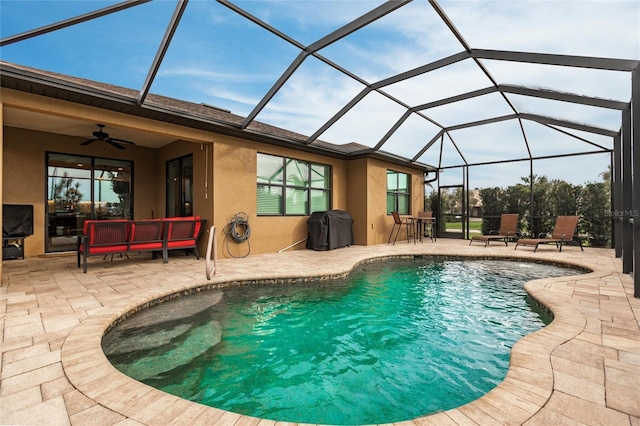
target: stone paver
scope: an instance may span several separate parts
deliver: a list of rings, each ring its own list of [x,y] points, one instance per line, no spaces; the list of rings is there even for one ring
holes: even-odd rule
[[[2,329],[2,343],[0,347],[0,424],[37,425],[155,425],[159,424],[218,425],[268,425],[276,422],[248,417],[189,402],[149,387],[123,375],[111,366],[102,352],[100,342],[103,332],[118,318],[144,304],[165,296],[205,285],[224,285],[228,283],[267,283],[271,279],[293,279],[302,277],[344,275],[360,262],[379,257],[419,254],[506,257],[564,262],[589,268],[592,272],[572,276],[532,281],[526,285],[527,292],[554,313],[555,320],[544,329],[520,340],[513,348],[511,365],[506,378],[498,387],[476,401],[448,411],[397,424],[470,425],[525,424],[529,425],[572,424],[640,425],[640,300],[634,299],[631,276],[621,273],[621,261],[614,257],[613,250],[566,247],[559,254],[552,246],[542,247],[535,253],[530,249],[499,244],[471,246],[466,241],[441,239],[434,243],[356,246],[324,252],[302,250],[219,260],[217,274],[207,283],[204,262],[190,257],[172,256],[166,265],[143,254],[110,261],[94,258],[89,260],[89,272],[85,275],[76,265],[75,255],[49,256],[4,262],[2,286],[0,290],[0,325]]]

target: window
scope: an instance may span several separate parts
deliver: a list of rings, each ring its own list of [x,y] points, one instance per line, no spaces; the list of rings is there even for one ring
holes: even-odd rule
[[[394,210],[401,214],[410,214],[410,177],[408,174],[387,170],[387,214],[391,214]]]
[[[308,215],[316,211],[328,211],[331,207],[331,202],[330,166],[270,155],[258,153],[257,160],[257,211],[259,215]]]

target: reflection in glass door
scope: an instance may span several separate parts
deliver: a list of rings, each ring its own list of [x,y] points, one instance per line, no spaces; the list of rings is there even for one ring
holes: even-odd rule
[[[193,191],[193,155],[184,156],[167,162],[166,217],[185,216],[189,216],[193,215],[193,201],[192,197]]]
[[[94,171],[93,169],[94,183],[94,217],[98,219],[123,218],[132,219],[131,198],[131,169],[125,165],[120,161],[96,158],[94,162]]]
[[[112,160],[64,154],[47,153],[47,201],[46,205],[47,235],[45,242],[45,252],[74,251],[77,245],[77,236],[82,234],[85,219],[132,218],[131,193],[131,182],[132,162]]]
[[[466,216],[464,213],[466,210],[464,192],[464,187],[460,185],[453,186],[439,186],[439,216],[437,221],[439,225],[439,236],[447,238],[464,238],[466,226]]]

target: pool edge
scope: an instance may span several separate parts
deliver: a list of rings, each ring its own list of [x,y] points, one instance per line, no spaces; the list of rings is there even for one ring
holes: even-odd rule
[[[547,289],[547,285],[606,276],[612,272],[579,262],[569,261],[539,253],[534,256],[527,254],[509,255],[484,253],[456,253],[455,257],[532,260],[575,266],[591,270],[585,274],[531,281],[525,287],[531,296],[554,313],[554,321],[543,329],[523,337],[514,345],[509,369],[504,381],[491,391],[476,400],[457,408],[415,419],[419,423],[437,420],[439,416],[445,415],[452,419],[463,417],[478,418],[478,409],[492,419],[520,425],[537,413],[546,403],[553,391],[553,370],[551,364],[551,354],[555,348],[578,335],[584,329],[585,317],[580,312],[570,307],[569,303],[550,294]],[[200,286],[196,284],[179,286],[169,289],[144,292],[136,298],[112,307],[102,308],[78,325],[70,332],[61,349],[62,364],[69,381],[82,393],[105,407],[142,423],[154,424],[159,410],[165,419],[175,412],[175,421],[186,421],[197,418],[212,423],[219,421],[238,421],[255,423],[256,419],[191,402],[150,387],[119,372],[111,365],[102,351],[101,340],[108,328],[123,315],[155,300]],[[351,261],[349,266],[329,275],[334,276],[347,274],[361,263],[383,258],[411,256],[416,253],[386,254],[365,253],[358,259]],[[529,346],[535,344],[538,352],[542,344],[546,353],[536,355],[535,362],[545,366],[543,372],[537,370],[535,375],[528,374],[531,369],[522,365],[522,360],[531,361]],[[289,275],[285,273],[272,278],[246,277],[247,281],[263,280],[313,278]],[[497,405],[514,405],[513,395],[517,396],[515,408],[506,412],[497,412]],[[214,277],[213,286],[231,282],[223,277]],[[453,256],[436,250],[418,255]],[[538,397],[541,403],[534,402]]]

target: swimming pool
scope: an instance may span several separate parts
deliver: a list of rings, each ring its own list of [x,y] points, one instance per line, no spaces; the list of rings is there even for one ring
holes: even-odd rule
[[[496,386],[506,375],[510,348],[519,338],[544,326],[543,318],[528,305],[523,283],[535,278],[574,274],[574,269],[513,261],[428,259],[424,258],[373,262],[360,266],[346,279],[287,285],[233,287],[210,291],[159,305],[122,322],[104,337],[103,347],[112,363],[123,372],[150,385],[185,398],[234,412],[281,421],[332,424],[364,424],[401,421],[458,406],[477,398]]]

